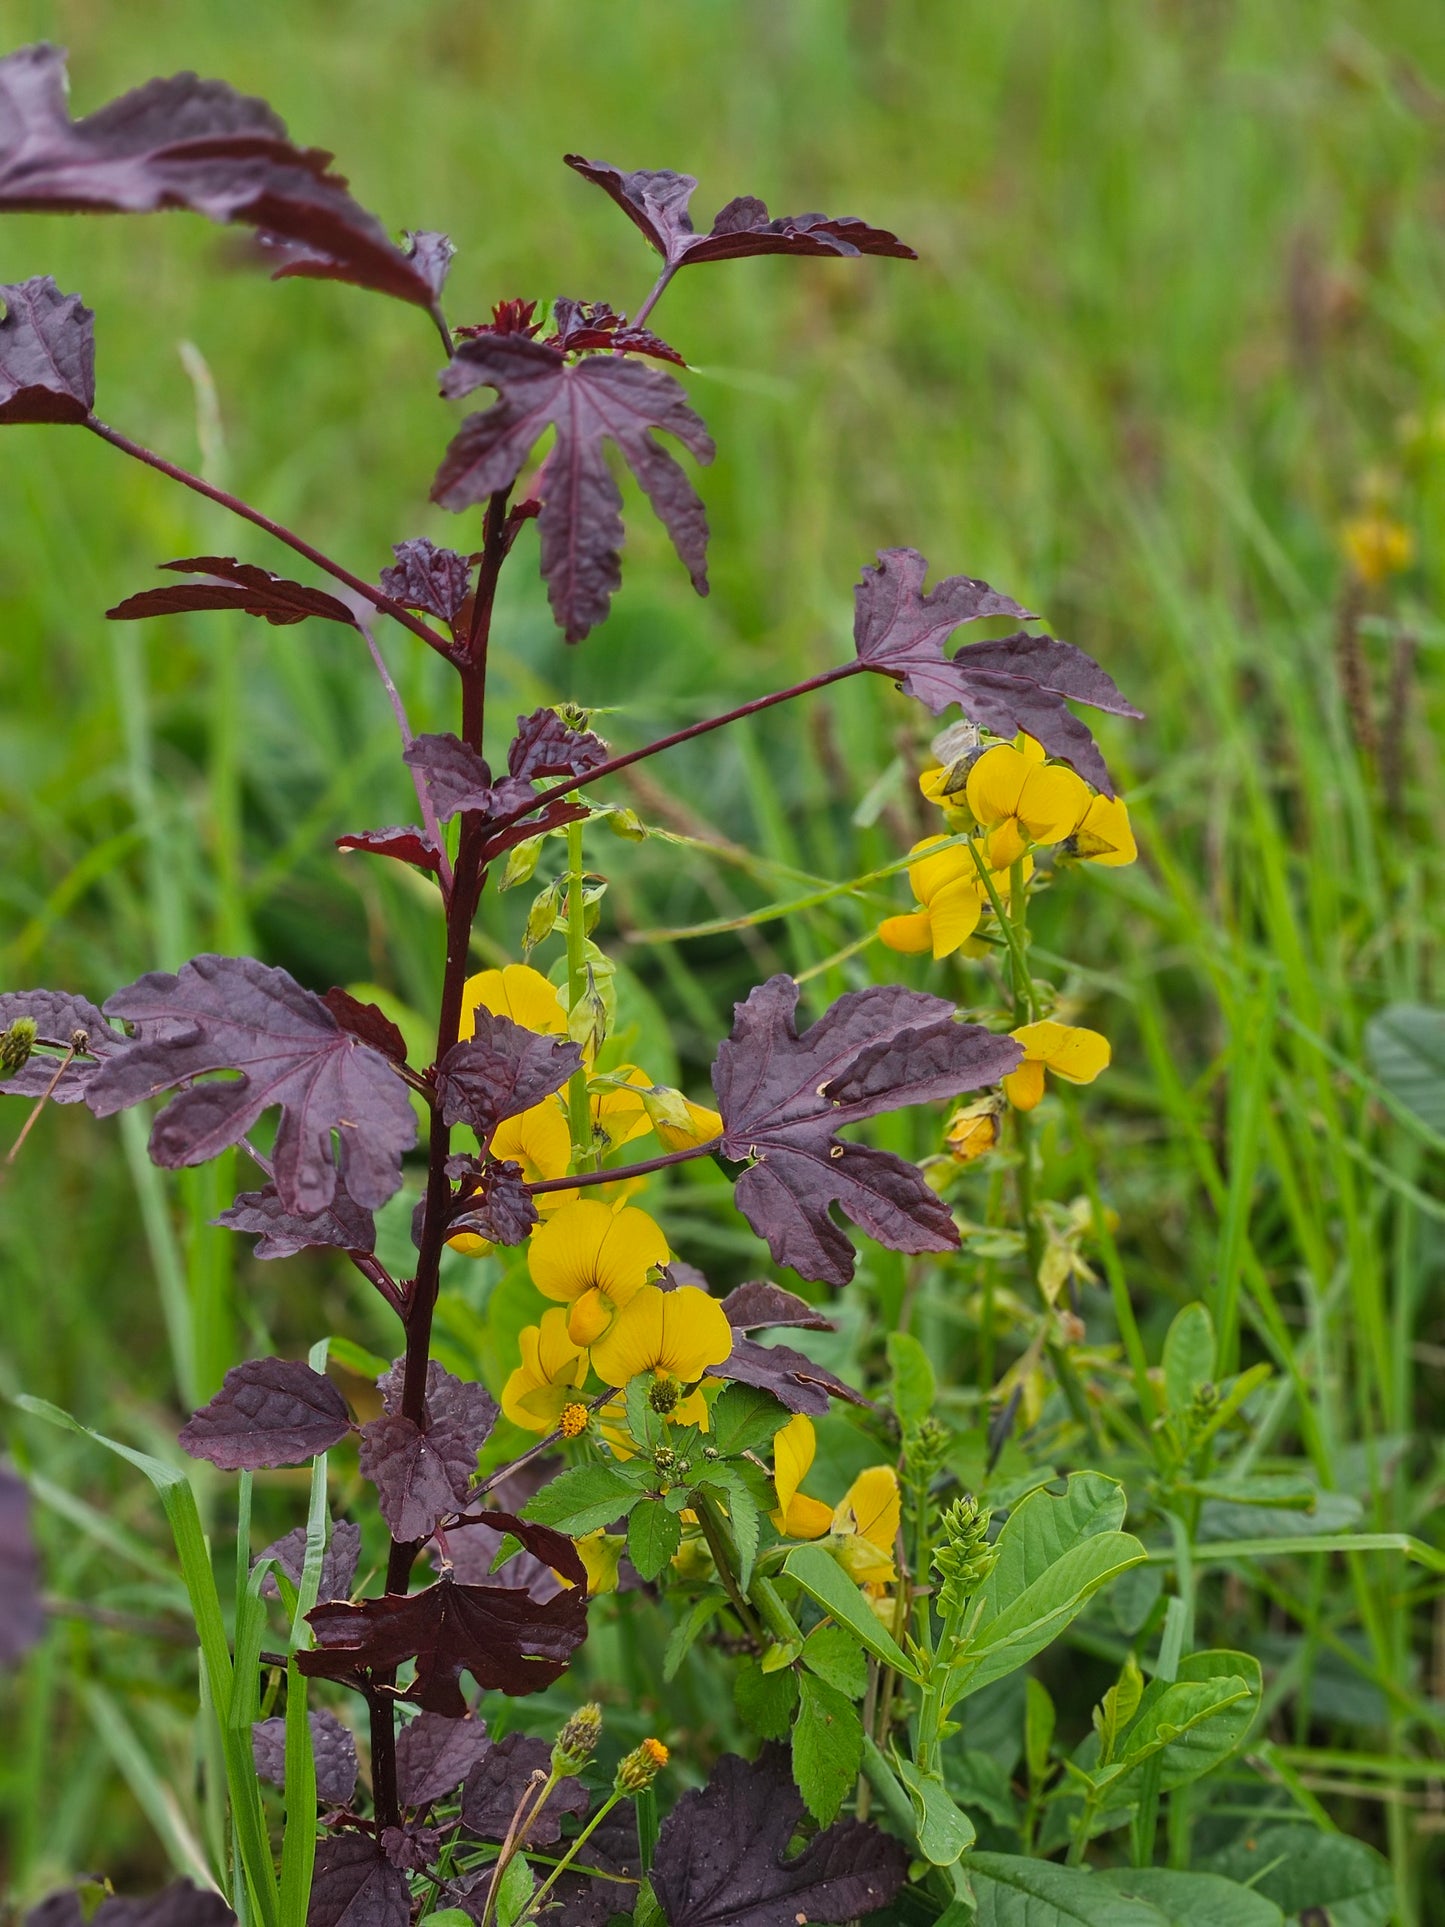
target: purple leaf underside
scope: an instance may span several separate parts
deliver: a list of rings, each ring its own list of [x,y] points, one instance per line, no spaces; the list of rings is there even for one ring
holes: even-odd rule
[[[291,626],[313,617],[355,627],[357,622],[351,609],[336,597],[228,557],[201,556],[162,564],[163,569],[204,578],[194,582],[135,593],[105,613],[111,620],[132,620],[214,609],[235,609],[278,626]]]
[[[399,1797],[404,1807],[419,1809],[449,1796],[460,1786],[489,1745],[485,1722],[472,1716],[453,1720],[434,1713],[423,1713],[400,1728],[395,1742]]]
[[[450,624],[462,609],[470,589],[471,563],[468,558],[448,548],[439,548],[426,538],[416,538],[393,545],[396,563],[382,572],[379,585],[383,593],[405,607],[424,612]]]
[[[318,1594],[318,1600],[346,1599],[349,1595],[357,1568],[360,1549],[360,1528],[351,1522],[343,1520],[334,1523],[322,1558]],[[306,1528],[300,1525],[269,1545],[257,1556],[256,1563],[272,1557],[294,1586],[299,1589],[303,1576],[307,1537]],[[268,1573],[261,1586],[263,1597],[278,1598],[279,1592],[274,1573]]]
[[[29,1019],[37,1025],[37,1046],[23,1066],[11,1076],[0,1080],[0,1093],[37,1098],[48,1093],[49,1101],[66,1104],[83,1101],[104,1060],[127,1047],[127,1037],[108,1023],[102,1011],[86,999],[63,992],[34,990],[0,994],[0,1034],[20,1019]],[[65,1064],[74,1046],[76,1054]]]
[[[93,315],[77,295],[64,295],[50,276],[40,276],[19,284],[0,284],[0,423],[80,423],[90,417],[95,397]],[[3,113],[0,109],[0,139],[3,135]]]
[[[446,1124],[468,1124],[485,1143],[500,1122],[530,1109],[563,1086],[582,1065],[581,1049],[573,1041],[533,1032],[498,1014],[477,1010],[474,1035],[451,1047],[437,1069],[437,1096]]]
[[[544,1776],[550,1768],[551,1744],[515,1732],[486,1748],[469,1771],[463,1790],[461,1812],[464,1828],[484,1839],[499,1841],[505,1839],[532,1774],[540,1769]],[[591,1799],[581,1780],[566,1776],[560,1780],[523,1838],[524,1844],[547,1848],[560,1840],[562,1818],[585,1816]]]
[[[400,1360],[379,1382],[385,1414],[361,1427],[359,1470],[376,1485],[382,1512],[394,1537],[402,1542],[428,1539],[440,1518],[463,1509],[476,1472],[478,1453],[495,1426],[499,1408],[483,1385],[461,1380],[434,1361],[428,1363],[424,1421],[420,1427],[401,1411],[403,1368]]]

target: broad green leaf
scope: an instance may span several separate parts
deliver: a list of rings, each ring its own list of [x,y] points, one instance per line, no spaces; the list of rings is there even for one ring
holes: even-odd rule
[[[709,1442],[723,1457],[732,1457],[747,1451],[761,1451],[768,1446],[776,1433],[790,1419],[786,1408],[769,1391],[732,1381],[720,1392],[711,1409]]]
[[[1150,1691],[1137,1720],[1127,1735],[1119,1762],[1095,1775],[1096,1784],[1106,1789],[1110,1808],[1134,1803],[1142,1794],[1144,1765],[1157,1757],[1160,1763],[1159,1786],[1164,1790],[1187,1783],[1212,1770],[1237,1749],[1252,1720],[1259,1701],[1259,1673],[1255,1665],[1253,1682],[1242,1673],[1176,1681]],[[1182,1676],[1190,1661],[1181,1661]]]
[[[1414,1004],[1396,1004],[1387,1007],[1370,1020],[1365,1031],[1366,1052],[1375,1075],[1386,1089],[1436,1133],[1445,1136],[1445,1010]]]
[[[704,1595],[692,1604],[683,1620],[674,1628],[668,1641],[663,1664],[663,1679],[669,1682],[674,1678],[689,1650],[710,1621],[728,1603],[725,1593],[713,1592]]]
[[[1093,1876],[1120,1896],[1152,1904],[1169,1927],[1283,1927],[1284,1918],[1276,1904],[1258,1892],[1212,1873],[1150,1868],[1111,1868]]]
[[[1040,1487],[1030,1492],[1013,1509],[997,1537],[997,1561],[979,1594],[989,1618],[1006,1606],[1061,1558],[1066,1551],[1086,1539],[1123,1526],[1128,1501],[1120,1483],[1095,1472],[1070,1475],[1061,1494]]]
[[[1217,1368],[1217,1352],[1213,1322],[1207,1307],[1200,1301],[1184,1307],[1173,1320],[1165,1340],[1163,1358],[1166,1410],[1173,1414],[1187,1410],[1203,1384],[1214,1382]]]
[[[1241,1506],[1279,1508],[1313,1512],[1321,1491],[1307,1475],[1288,1473],[1257,1473],[1236,1477],[1227,1475],[1182,1483],[1175,1489],[1201,1499]]]
[[[427,1927],[475,1927],[474,1917],[454,1908],[448,1908],[426,1915]]]
[[[901,1426],[907,1431],[915,1427],[932,1413],[937,1393],[936,1379],[931,1362],[919,1341],[905,1332],[893,1331],[887,1335],[886,1346],[891,1373],[890,1392],[894,1408]]]
[[[678,1516],[657,1500],[644,1498],[632,1510],[629,1517],[627,1535],[628,1554],[639,1575],[646,1581],[654,1580],[665,1570],[678,1550],[681,1540],[681,1523]]]
[[[766,1672],[757,1662],[749,1662],[740,1668],[734,1679],[734,1700],[739,1716],[748,1729],[765,1739],[781,1740],[787,1737],[799,1696],[797,1676],[791,1667]]]
[[[498,1888],[495,1911],[498,1927],[513,1927],[532,1897],[535,1885],[531,1868],[524,1855],[518,1853],[507,1865]]]
[[[1168,1917],[1147,1901],[1126,1898],[1091,1872],[1019,1856],[975,1851],[969,1858],[965,1868],[977,1902],[979,1927],[1163,1927]]]
[[[1030,1675],[1025,1682],[1025,1754],[1030,1782],[1036,1786],[1046,1778],[1056,1723],[1056,1709],[1047,1687]]]
[[[857,1589],[827,1552],[817,1545],[803,1545],[791,1552],[784,1563],[783,1574],[797,1583],[828,1615],[849,1628],[873,1656],[916,1683],[919,1677],[916,1668],[873,1614]]]
[[[1280,1823],[1249,1831],[1225,1851],[1210,1858],[1210,1870],[1251,1886],[1254,1891],[1274,1902],[1292,1922],[1312,1909],[1332,1927],[1386,1927],[1395,1920],[1395,1884],[1389,1863],[1371,1846],[1350,1836],[1320,1830],[1307,1823]]]
[[[1100,1759],[1106,1766],[1113,1760],[1120,1736],[1138,1710],[1144,1690],[1144,1678],[1132,1653],[1114,1685],[1109,1688],[1099,1706],[1094,1709],[1092,1722],[1100,1743]]]
[[[857,1779],[863,1751],[863,1728],[857,1711],[847,1696],[806,1672],[798,1678],[799,1706],[792,1736],[792,1775],[812,1816],[825,1826],[831,1823]]]
[[[867,1687],[867,1665],[862,1646],[844,1626],[824,1624],[816,1628],[804,1642],[801,1652],[802,1663],[826,1682],[851,1698],[861,1698]]]
[[[1084,1539],[1067,1550],[994,1617],[986,1615],[969,1633],[965,1654],[950,1676],[951,1697],[960,1698],[1017,1669],[1054,1640],[1074,1619],[1091,1597],[1117,1574],[1144,1560],[1145,1548],[1128,1533],[1105,1531]]]
[[[591,1463],[569,1468],[535,1494],[523,1511],[527,1518],[576,1536],[606,1526],[630,1511],[642,1496],[638,1488],[616,1468],[602,1463]]]
[[[662,1442],[666,1432],[666,1420],[650,1405],[650,1396],[655,1382],[652,1372],[636,1374],[628,1383],[624,1391],[624,1407],[628,1430],[635,1443],[645,1450],[654,1447]]]
[[[900,1758],[895,1761],[896,1771],[909,1792],[914,1808],[916,1823],[915,1840],[921,1854],[934,1866],[951,1867],[973,1843],[976,1836],[973,1824],[960,1809],[940,1776],[922,1773],[910,1760]]]

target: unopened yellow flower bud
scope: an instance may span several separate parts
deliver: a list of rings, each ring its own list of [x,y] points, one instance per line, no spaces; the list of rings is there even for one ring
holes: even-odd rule
[[[669,1759],[669,1750],[661,1741],[653,1737],[648,1737],[622,1760],[617,1769],[615,1787],[626,1794],[640,1793],[650,1786]]]
[[[985,1097],[976,1100],[957,1111],[948,1123],[945,1140],[952,1159],[967,1165],[996,1147],[1000,1133],[1000,1101],[993,1097]]]
[[[602,1728],[601,1708],[595,1703],[586,1703],[570,1717],[559,1734],[552,1750],[552,1768],[559,1774],[574,1774],[587,1764],[598,1744]]]

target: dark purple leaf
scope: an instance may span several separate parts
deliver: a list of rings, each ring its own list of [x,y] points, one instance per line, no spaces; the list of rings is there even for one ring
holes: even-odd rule
[[[888,1906],[904,1883],[909,1856],[900,1842],[859,1821],[838,1822],[817,1835],[794,1857],[787,1850],[804,1814],[804,1802],[794,1786],[786,1752],[769,1746],[755,1764],[730,1754],[720,1757],[705,1788],[683,1793],[660,1830],[651,1873],[652,1884],[669,1927],[795,1927],[795,1922],[841,1923]]]
[[[213,609],[237,609],[277,626],[294,625],[312,616],[356,627],[354,612],[336,597],[227,557],[203,556],[161,564],[163,569],[206,578],[202,581],[136,593],[106,612],[110,620],[131,620]]]
[[[14,1472],[0,1466],[0,1666],[12,1666],[42,1637],[44,1622],[38,1587],[39,1571],[38,1558],[30,1526],[30,1504],[28,1487]]]
[[[317,1800],[325,1806],[345,1807],[351,1802],[358,1776],[358,1756],[354,1737],[350,1729],[328,1711],[321,1709],[308,1711],[315,1766]],[[252,1724],[253,1753],[257,1775],[285,1791],[286,1718],[279,1716]]]
[[[525,1243],[539,1215],[522,1173],[522,1167],[514,1162],[489,1159],[481,1166],[476,1186],[467,1195],[464,1209],[449,1223],[449,1235],[468,1231],[501,1246],[514,1246]]]
[[[282,1112],[273,1150],[274,1185],[288,1212],[311,1217],[331,1204],[339,1181],[331,1137],[339,1137],[341,1170],[349,1196],[368,1210],[381,1206],[401,1185],[401,1154],[416,1141],[416,1122],[406,1087],[383,1057],[342,1029],[324,1003],[283,971],[252,960],[203,955],[185,964],[178,975],[152,972],[110,997],[105,1011],[137,1026],[139,1039],[109,1058],[86,1092],[95,1115],[108,1115],[210,1071],[240,1071],[240,1078],[188,1087],[155,1120],[149,1146],[154,1161],[170,1169],[200,1163],[239,1141],[267,1109],[278,1104]]]
[[[464,1826],[479,1837],[497,1841],[505,1839],[534,1775],[539,1776],[531,1790],[534,1797],[550,1769],[551,1747],[547,1742],[514,1732],[487,1748],[468,1773],[462,1796],[461,1815]],[[532,1825],[519,1837],[522,1844],[543,1847],[555,1844],[561,1837],[563,1816],[585,1816],[591,1798],[580,1780],[566,1776],[560,1780]]]
[[[487,816],[500,816],[531,805],[534,793],[529,785],[507,777],[493,787],[489,766],[478,753],[454,734],[421,734],[403,751],[403,759],[410,767],[423,771],[438,817],[444,822],[460,812],[480,811]]]
[[[271,1357],[246,1362],[227,1371],[220,1391],[187,1422],[178,1439],[190,1456],[204,1459],[226,1470],[252,1470],[304,1463],[339,1442],[352,1428],[345,1401],[329,1380],[303,1362]]]
[[[723,1154],[748,1164],[735,1186],[736,1204],[779,1261],[811,1279],[843,1286],[853,1274],[852,1242],[829,1214],[833,1203],[878,1242],[907,1253],[955,1248],[959,1240],[951,1213],[914,1166],[887,1152],[839,1140],[837,1130],[878,1113],[980,1089],[1015,1068],[1022,1048],[1010,1038],[954,1021],[954,1006],[942,999],[888,985],[847,993],[799,1038],[795,1025],[798,985],[778,974],[736,1006],[733,1033],[720,1047],[711,1075],[724,1121]]]
[[[23,1927],[87,1927],[78,1894],[72,1889],[54,1892],[24,1915]]]
[[[792,1412],[819,1415],[828,1410],[830,1396],[863,1407],[870,1402],[852,1387],[793,1348],[781,1345],[765,1346],[738,1335],[728,1359],[710,1370],[714,1376],[738,1381],[768,1391]]]
[[[406,231],[406,255],[428,282],[434,297],[440,297],[457,250],[449,236],[442,232],[431,230]]]
[[[770,220],[765,203],[752,196],[736,197],[720,210],[709,233],[698,235],[687,208],[697,183],[693,177],[668,170],[624,170],[569,154],[566,163],[605,191],[623,209],[671,267],[762,254],[856,257],[865,254],[915,259],[917,254],[895,235],[851,216],[830,218],[816,212]]]
[[[181,1880],[150,1899],[107,1898],[92,1917],[91,1927],[235,1927],[236,1917],[219,1893],[199,1890],[188,1880]]]
[[[1137,720],[1141,713],[1123,699],[1109,675],[1075,645],[1021,631],[1003,640],[969,644],[950,658],[943,653],[946,640],[963,623],[998,614],[1030,620],[1030,612],[981,581],[963,576],[945,578],[925,595],[926,560],[912,548],[881,551],[877,565],[865,568],[855,595],[855,641],[858,657],[868,667],[889,676],[936,715],[956,702],[973,723],[1007,739],[1026,729],[1051,753],[1072,762],[1085,778],[1112,796],[1107,771],[1087,729],[1066,707],[1064,697]]]
[[[322,1001],[343,1029],[395,1063],[405,1064],[407,1056],[406,1042],[400,1029],[375,1003],[360,1001],[341,987],[333,987],[324,994]]]
[[[766,1280],[752,1280],[738,1286],[723,1299],[722,1306],[729,1323],[737,1330],[750,1330],[780,1326],[829,1331],[837,1329],[833,1322],[802,1298]]]
[[[536,319],[537,303],[534,299],[513,298],[496,302],[493,307],[491,321],[487,323],[458,326],[452,330],[456,339],[472,339],[476,337],[520,334],[530,339],[538,334],[543,324]]]
[[[331,1203],[320,1212],[304,1216],[287,1212],[271,1183],[256,1191],[239,1193],[232,1205],[211,1222],[243,1234],[259,1234],[252,1254],[262,1260],[288,1257],[306,1249],[327,1247],[366,1253],[374,1251],[375,1227],[372,1215],[352,1200],[340,1183]]]
[[[318,1593],[318,1600],[346,1599],[349,1595],[357,1568],[361,1536],[359,1527],[347,1520],[334,1522],[322,1559]],[[306,1549],[306,1527],[295,1528],[265,1548],[256,1559],[274,1558],[293,1585],[299,1588],[302,1582]],[[274,1574],[268,1574],[261,1586],[263,1597],[278,1598],[279,1591]]]
[[[443,1839],[442,1831],[437,1828],[408,1823],[403,1826],[388,1826],[381,1831],[380,1844],[384,1855],[393,1866],[404,1871],[425,1871],[439,1860]]]
[[[359,1672],[391,1669],[410,1657],[417,1660],[416,1678],[406,1695],[426,1710],[461,1719],[467,1707],[458,1683],[464,1670],[484,1689],[519,1695],[542,1690],[559,1678],[586,1635],[587,1596],[584,1569],[568,1537],[503,1513],[488,1513],[481,1520],[511,1534],[569,1581],[569,1589],[542,1603],[523,1589],[492,1585],[461,1585],[445,1574],[435,1585],[410,1595],[389,1594],[353,1605],[320,1604],[309,1617],[317,1647],[297,1655],[302,1672],[351,1682]]]
[[[428,872],[437,873],[441,866],[441,851],[426,832],[413,826],[396,826],[355,833],[348,833],[336,839],[336,846],[343,850],[359,850],[388,857],[411,864]]]
[[[397,563],[382,572],[379,588],[387,595],[405,607],[420,610],[450,623],[460,611],[470,589],[471,565],[467,558],[447,548],[438,548],[427,538],[417,538],[393,545]]]
[[[686,367],[684,357],[649,329],[630,326],[626,317],[617,313],[605,302],[589,303],[563,298],[554,303],[555,334],[547,339],[549,344],[568,354],[596,351],[641,353]]]
[[[613,1880],[568,1872],[559,1879],[552,1895],[558,1904],[554,1915],[545,1916],[547,1927],[608,1927],[617,1914],[626,1915],[634,1904],[641,1870],[637,1826],[630,1802],[623,1802],[602,1820],[588,1838],[580,1860],[621,1878]]]
[[[399,1797],[403,1806],[420,1809],[455,1792],[488,1745],[485,1722],[472,1716],[453,1720],[434,1713],[423,1713],[400,1728],[395,1742]]]
[[[66,102],[65,54],[56,47],[37,44],[0,61],[0,211],[108,211],[141,213],[182,206],[216,221],[251,224],[282,253],[277,275],[306,274],[351,282],[434,310],[433,263],[410,257],[391,242],[381,224],[349,197],[344,179],[328,171],[330,155],[291,144],[284,124],[265,103],[189,73],[151,81],[79,121],[71,121]]]
[[[64,295],[51,277],[43,276],[18,284],[0,284],[0,303],[5,315],[0,321],[0,423],[78,423],[91,415],[95,396],[93,314],[76,295]],[[4,103],[0,94],[0,141],[4,140]],[[0,62],[0,86],[3,82],[3,66]]]
[[[479,1008],[475,1015],[475,1034],[451,1047],[437,1068],[437,1098],[446,1124],[467,1123],[484,1143],[501,1121],[526,1111],[563,1086],[582,1066],[581,1048],[570,1040],[533,1032],[500,1015]]]
[[[541,707],[525,717],[518,717],[517,734],[508,750],[508,770],[513,777],[531,780],[581,776],[607,762],[610,752],[606,743],[591,731],[573,727],[553,708]]]
[[[679,463],[652,437],[654,428],[678,437],[701,464],[713,460],[713,442],[673,376],[622,356],[593,356],[573,365],[555,348],[514,335],[483,337],[463,343],[442,379],[443,394],[456,399],[485,384],[496,388],[500,400],[486,412],[468,417],[451,444],[433,486],[433,499],[456,511],[481,503],[514,481],[535,443],[549,426],[557,433],[541,484],[541,564],[553,612],[568,641],[578,641],[605,617],[621,578],[622,498],[605,456],[608,441],[616,445],[665,526],[699,593],[706,593],[707,520],[701,501]]]
[[[552,1566],[529,1551],[513,1549],[495,1574],[492,1569],[507,1536],[500,1528],[481,1523],[466,1523],[448,1530],[445,1535],[445,1558],[439,1545],[430,1553],[439,1570],[449,1569],[460,1584],[494,1584],[506,1587],[527,1589],[539,1601],[550,1599],[564,1588]],[[563,1467],[561,1459],[546,1454],[509,1473],[485,1494],[489,1506],[508,1513],[520,1513],[528,1501]]]
[[[52,1102],[67,1104],[83,1100],[104,1059],[126,1047],[128,1040],[107,1022],[101,1010],[86,999],[63,992],[36,990],[0,994],[0,1034],[21,1018],[36,1022],[37,1046],[25,1064],[11,1076],[0,1080],[0,1093],[36,1097],[49,1091]],[[77,1055],[56,1080],[56,1073],[78,1037],[84,1040]]]
[[[376,1842],[366,1834],[348,1831],[318,1842],[306,1927],[407,1927],[411,1919],[410,1889],[404,1874],[389,1863]]]
[[[403,1369],[400,1361],[379,1382],[386,1414],[361,1428],[359,1468],[377,1487],[382,1512],[395,1538],[403,1541],[429,1538],[439,1518],[463,1508],[476,1473],[477,1455],[494,1427],[499,1412],[495,1401],[482,1385],[461,1380],[434,1361],[428,1364],[424,1427],[419,1427],[401,1412]]]

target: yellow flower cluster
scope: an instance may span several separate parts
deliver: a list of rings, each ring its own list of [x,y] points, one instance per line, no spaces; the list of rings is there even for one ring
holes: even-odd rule
[[[816,1433],[810,1418],[797,1414],[783,1426],[774,1438],[774,1483],[779,1504],[771,1520],[782,1537],[821,1541],[858,1586],[875,1598],[896,1579],[894,1555],[901,1517],[901,1495],[896,1469],[886,1464],[868,1467],[856,1477],[841,1501],[833,1507],[799,1490],[817,1455]]]

